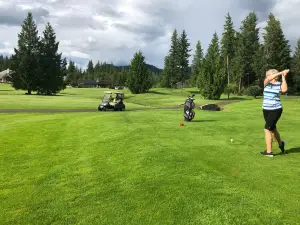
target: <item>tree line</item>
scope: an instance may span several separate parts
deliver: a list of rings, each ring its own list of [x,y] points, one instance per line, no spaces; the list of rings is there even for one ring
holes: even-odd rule
[[[11,62],[10,57],[2,55],[0,55],[0,72],[1,72],[11,67]]]
[[[37,26],[33,20],[32,14],[29,12],[21,27],[21,31],[18,35],[18,45],[11,58],[0,56],[0,68],[9,68],[15,72],[11,75],[12,86],[16,89],[26,90],[29,95],[33,90],[40,94],[54,94],[64,89],[67,84],[76,85],[78,80],[87,79],[97,80],[103,83],[109,83],[113,85],[127,86],[133,93],[140,93],[148,91],[152,87],[157,85],[167,88],[174,88],[188,81],[191,87],[197,87],[204,98],[211,99],[219,99],[222,93],[227,93],[229,98],[230,93],[241,94],[251,91],[256,93],[262,90],[266,70],[273,68],[280,70],[290,68],[291,72],[288,77],[289,92],[300,92],[300,38],[292,56],[289,42],[285,37],[279,20],[270,12],[267,23],[263,33],[263,41],[259,37],[260,30],[257,26],[258,18],[255,12],[250,12],[242,22],[239,29],[235,29],[230,14],[226,15],[223,32],[221,37],[215,32],[205,54],[202,48],[200,40],[198,39],[190,66],[189,61],[191,54],[190,44],[184,29],[180,34],[175,28],[172,35],[170,49],[164,60],[164,66],[162,73],[150,71],[141,51],[137,51],[131,61],[130,66],[118,67],[111,63],[101,62],[94,63],[90,60],[85,70],[77,67],[73,61],[67,61],[58,50],[59,42],[57,42],[54,30],[50,23],[46,24],[42,37],[38,36]]]
[[[122,86],[127,85],[133,93],[139,93],[148,91],[154,85],[158,82],[159,76],[159,72],[151,72],[145,62],[145,58],[140,51],[135,54],[129,67],[117,67],[112,64],[96,62],[95,66],[91,60],[90,60],[85,71],[77,67],[73,61],[67,62],[66,58],[62,58],[62,53],[58,53],[59,42],[56,41],[56,35],[54,30],[50,23],[46,24],[42,37],[38,36],[38,28],[30,11],[21,26],[21,31],[18,35],[18,45],[14,50],[14,54],[9,58],[0,57],[0,66],[5,69],[9,68],[14,71],[11,75],[10,81],[16,90],[26,90],[28,95],[35,91],[37,94],[48,95],[55,94],[66,88],[67,84],[77,85],[78,80],[88,79],[97,80],[101,83],[110,84],[111,86],[118,85]]]
[[[165,58],[164,67],[160,84],[163,87],[170,88],[174,87],[176,83],[186,81],[193,87],[198,87],[202,96],[208,99],[219,99],[222,93],[227,93],[229,98],[230,93],[242,94],[243,92],[254,88],[262,90],[266,70],[273,68],[280,70],[288,68],[292,70],[287,79],[289,87],[289,92],[300,92],[300,38],[292,56],[289,41],[285,38],[280,21],[271,13],[269,15],[267,25],[264,29],[262,42],[259,37],[260,30],[257,25],[258,18],[255,12],[250,12],[242,22],[239,29],[235,29],[230,14],[226,15],[224,30],[220,38],[215,32],[204,56],[200,40],[198,40],[196,46],[191,65],[188,64],[189,52],[189,43],[184,30],[179,38],[176,28],[171,38],[171,44],[169,53]],[[189,67],[191,68],[191,74],[189,74]]]
[[[102,62],[98,61],[95,65],[92,60],[89,60],[88,64],[86,69],[84,70],[76,66],[74,62],[70,60],[68,65],[67,72],[66,82],[71,85],[76,86],[79,80],[97,80],[100,84],[114,86],[127,86],[127,81],[129,77],[130,70],[130,66],[116,66],[112,63]],[[151,77],[151,82],[154,86],[159,80],[160,72],[150,71]]]

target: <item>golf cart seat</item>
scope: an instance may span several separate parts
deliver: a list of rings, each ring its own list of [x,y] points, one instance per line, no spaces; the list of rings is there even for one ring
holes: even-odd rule
[[[111,93],[108,92],[104,94],[102,101],[102,103],[109,103],[111,99]]]

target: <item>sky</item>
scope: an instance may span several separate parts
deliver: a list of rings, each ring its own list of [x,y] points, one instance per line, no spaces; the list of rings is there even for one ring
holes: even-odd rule
[[[89,60],[112,63],[119,65],[129,64],[135,52],[142,51],[148,63],[163,69],[164,58],[168,53],[170,45],[170,40],[173,30],[177,29],[180,34],[185,29],[191,46],[191,55],[193,55],[196,43],[199,39],[205,52],[215,31],[221,37],[226,14],[229,12],[233,20],[235,29],[239,29],[240,23],[250,11],[255,11],[259,18],[259,25],[262,33],[270,11],[281,21],[283,30],[293,49],[300,35],[300,0],[183,0],[179,1],[173,0],[153,0],[149,1],[135,0],[0,0],[0,54],[11,55],[17,45],[18,34],[21,29],[21,25],[30,10],[36,22],[41,36],[47,22],[53,26],[59,42],[59,50],[64,56],[73,61],[79,66],[85,69]]]

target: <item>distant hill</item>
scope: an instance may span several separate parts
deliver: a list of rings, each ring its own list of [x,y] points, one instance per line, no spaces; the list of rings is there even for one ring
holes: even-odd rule
[[[146,64],[146,65],[151,72],[157,73],[161,73],[162,71],[162,69],[160,69],[152,65],[148,64]],[[114,65],[115,68],[119,71],[123,70],[121,69],[123,68],[127,70],[131,67],[128,65],[120,66],[116,66]]]
[[[161,73],[162,71],[162,69],[157,68],[157,67],[150,64],[146,64],[146,65],[151,72],[157,73]],[[123,68],[127,70],[129,70],[130,66],[128,65],[118,66],[114,65],[112,66],[118,70],[116,71],[121,71],[122,69]],[[190,77],[191,73],[191,67],[189,67],[187,73]],[[110,65],[112,65],[111,63]]]

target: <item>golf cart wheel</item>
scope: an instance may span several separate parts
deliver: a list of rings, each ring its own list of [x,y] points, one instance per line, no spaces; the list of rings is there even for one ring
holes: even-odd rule
[[[98,107],[98,111],[102,111],[102,108]]]

